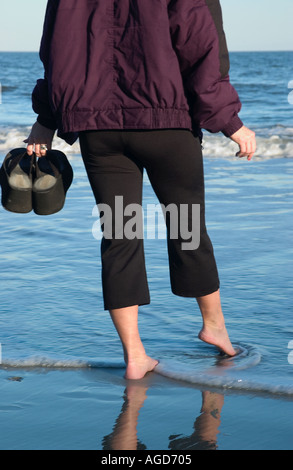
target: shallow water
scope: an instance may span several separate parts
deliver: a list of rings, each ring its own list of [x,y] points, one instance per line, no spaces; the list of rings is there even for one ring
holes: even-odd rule
[[[206,159],[207,222],[210,236],[213,241],[221,279],[223,307],[232,341],[248,351],[246,358],[260,357],[259,361],[248,362],[249,368],[225,369],[226,378],[217,376],[216,385],[226,387],[229,381],[234,383],[233,387],[254,390],[263,387],[264,391],[293,393],[293,366],[289,362],[289,344],[293,337],[293,324],[291,296],[293,282],[290,267],[292,260],[292,183],[293,161],[281,159],[250,163],[231,160]],[[121,346],[108,315],[104,310],[100,281],[99,242],[93,238],[92,228],[97,218],[92,217],[93,199],[80,158],[74,156],[72,163],[75,173],[75,180],[68,194],[66,206],[59,214],[43,218],[32,213],[27,215],[10,214],[1,209],[0,227],[3,250],[1,256],[1,288],[0,292],[2,360],[5,365],[15,360],[19,366],[29,360],[37,366],[44,361],[64,361],[65,367],[71,361],[121,363]],[[145,240],[146,260],[152,300],[151,305],[142,307],[140,313],[141,334],[148,352],[161,361],[160,371],[169,376],[194,383],[206,383],[205,373],[218,353],[215,349],[200,342],[196,336],[201,327],[201,319],[194,300],[174,297],[170,292],[166,240]],[[152,190],[146,178],[144,194],[145,203],[157,203]],[[182,365],[183,371],[178,371],[178,363]]]
[[[123,380],[123,370],[117,362],[115,367],[79,369],[75,370],[38,368],[30,369],[9,369],[0,371],[1,397],[0,411],[1,417],[0,450],[118,450],[143,450],[173,451],[213,450],[292,450],[292,399],[262,393],[217,389],[210,391],[208,387],[201,387],[152,374],[137,382]],[[142,454],[136,454],[138,458],[144,458]],[[100,454],[95,454],[96,461]]]

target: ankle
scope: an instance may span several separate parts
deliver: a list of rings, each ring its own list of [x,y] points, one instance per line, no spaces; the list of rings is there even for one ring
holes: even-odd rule
[[[127,350],[124,351],[124,357],[125,363],[129,365],[130,364],[140,363],[144,361],[145,360],[147,356],[145,351],[143,347],[139,348],[138,348]]]
[[[219,320],[217,319],[213,319],[215,320],[204,320],[203,323],[203,329],[210,330],[224,331],[226,329],[226,325],[224,320],[223,319]]]
[[[201,311],[204,325],[217,328],[224,328],[225,326],[225,320],[224,315],[221,308],[217,310],[209,311]]]
[[[224,315],[223,313],[219,290],[213,294],[204,297],[196,298],[203,318],[204,324],[216,327],[217,328],[223,328],[225,325]]]

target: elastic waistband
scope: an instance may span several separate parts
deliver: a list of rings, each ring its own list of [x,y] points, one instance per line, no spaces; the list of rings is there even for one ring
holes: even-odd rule
[[[185,109],[161,108],[144,108],[122,109],[118,109],[100,110],[96,111],[88,110],[83,110],[67,111],[62,114],[59,130],[63,134],[88,130],[102,130],[111,129],[115,130],[128,129],[152,129],[179,128],[192,130],[192,124],[189,112]]]

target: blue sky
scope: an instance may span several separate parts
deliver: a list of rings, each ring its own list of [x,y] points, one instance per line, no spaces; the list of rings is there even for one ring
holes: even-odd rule
[[[221,0],[224,16],[224,24],[230,51],[253,50],[293,50],[293,0],[251,0]],[[37,51],[39,47],[45,9],[48,0],[4,0],[1,5],[0,28],[0,51]]]

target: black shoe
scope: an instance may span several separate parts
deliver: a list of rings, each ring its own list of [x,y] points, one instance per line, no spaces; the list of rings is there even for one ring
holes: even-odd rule
[[[29,156],[25,148],[18,148],[9,152],[6,156],[0,171],[0,182],[2,189],[2,204],[5,209],[11,212],[18,213],[27,213],[31,212],[33,208],[32,203],[33,171],[36,157],[35,154]]]
[[[67,192],[73,180],[73,170],[65,155],[61,152],[56,150],[50,150],[52,151],[47,151],[46,156],[39,158],[36,164],[35,171],[35,177],[32,190],[33,207],[34,211],[37,215],[50,215],[61,211],[64,206]]]

